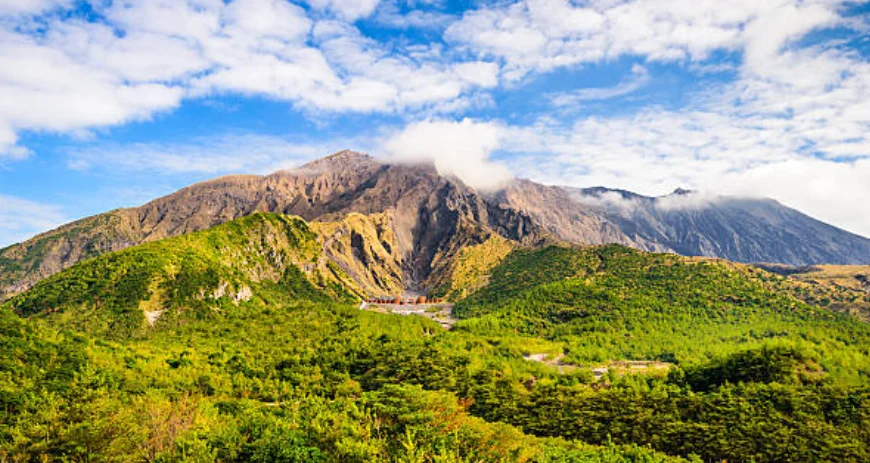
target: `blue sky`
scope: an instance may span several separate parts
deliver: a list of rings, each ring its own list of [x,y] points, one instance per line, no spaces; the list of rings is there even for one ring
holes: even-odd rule
[[[394,160],[431,160],[442,170],[481,188],[496,188],[514,175],[553,184],[623,188],[658,196],[681,186],[715,194],[770,197],[850,231],[870,236],[870,87],[870,5],[834,0],[537,0],[515,1],[383,0],[123,0],[0,0],[0,247],[68,221],[114,208],[137,205],[200,180],[231,173],[267,173],[347,148]]]

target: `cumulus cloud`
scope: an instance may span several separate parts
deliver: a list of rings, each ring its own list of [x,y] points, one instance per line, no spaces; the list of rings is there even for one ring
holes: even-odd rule
[[[651,0],[628,1],[618,0],[596,0],[575,4],[566,0],[524,0],[513,3],[498,3],[465,13],[460,21],[451,24],[445,33],[446,40],[479,56],[497,59],[504,63],[506,78],[519,79],[533,71],[548,71],[556,68],[596,62],[628,55],[641,56],[648,60],[669,62],[682,60],[703,61],[715,50],[746,50],[749,60],[762,65],[764,57],[774,54],[786,43],[810,30],[830,24],[839,18],[834,9],[844,1],[757,1],[745,0],[729,1],[725,8],[719,0],[677,1]]]
[[[372,14],[380,2],[380,0],[306,0],[310,5],[315,8],[332,12],[344,19],[351,21],[366,17]]]
[[[503,128],[496,124],[465,119],[458,122],[442,120],[429,120],[410,124],[384,142],[382,148],[394,161],[405,162],[432,162],[442,175],[455,176],[470,186],[485,190],[498,188],[512,177],[506,166],[490,159],[490,154],[500,146]]]
[[[286,101],[310,112],[363,112],[400,113],[410,110],[447,110],[466,107],[476,99],[475,91],[495,85],[494,66],[472,61],[468,66],[445,60],[436,53],[425,54],[414,48],[387,45],[363,36],[356,27],[344,21],[368,15],[377,5],[376,1],[318,1],[312,6],[332,11],[343,20],[314,20],[300,7],[285,0],[171,0],[123,0],[93,4],[100,21],[83,20],[73,15],[48,15],[41,18],[38,32],[8,6],[0,10],[0,62],[16,64],[0,67],[0,159],[21,159],[28,151],[16,145],[20,131],[72,132],[147,119],[157,113],[178,107],[184,99],[227,93],[261,96]],[[47,0],[22,2],[20,10],[35,14],[50,7],[61,8],[67,3]]]
[[[450,14],[428,9],[415,9],[405,12],[401,11],[400,6],[401,0],[392,0],[394,1],[382,2],[377,9],[373,19],[380,25],[396,29],[411,29],[413,28],[425,30],[442,30],[447,27],[450,23],[456,20],[456,17]],[[416,2],[410,1],[405,3],[412,7],[426,6],[424,1],[422,5],[417,5]]]
[[[35,14],[61,7],[66,7],[71,4],[71,0],[0,0],[0,15],[12,15]]]
[[[59,207],[16,197],[0,194],[0,248],[25,240],[39,232],[56,227],[67,220]]]
[[[94,126],[112,125],[149,117],[155,112],[176,107],[182,98],[182,90],[170,84],[132,81],[104,69],[93,67],[70,56],[60,49],[44,45],[45,42],[57,40],[52,34],[40,39],[0,29],[0,62],[16,64],[0,67],[0,154],[19,158],[21,147],[16,147],[17,131],[23,129],[57,131],[61,132]],[[72,41],[64,44],[75,46]]]

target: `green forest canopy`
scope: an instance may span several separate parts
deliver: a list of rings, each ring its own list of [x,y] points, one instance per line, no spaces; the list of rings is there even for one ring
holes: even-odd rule
[[[674,461],[699,458],[708,461],[870,461],[870,417],[867,325],[772,290],[767,272],[749,273],[723,263],[644,253],[616,246],[513,251],[492,273],[489,284],[457,304],[455,314],[462,319],[452,332],[427,319],[361,312],[331,276],[316,277],[301,266],[318,256],[304,221],[279,229],[298,237],[299,249],[281,248],[288,261],[274,281],[255,278],[267,262],[251,244],[249,227],[264,230],[257,221],[235,223],[215,232],[170,239],[87,261],[49,279],[4,305],[0,318],[0,458],[15,461],[349,461],[454,462],[491,461],[563,462]],[[658,360],[672,365],[658,374],[623,374],[615,369],[597,379],[590,369],[619,359]],[[168,309],[152,328],[145,320],[140,308],[155,296]],[[524,359],[533,353],[546,353],[580,368],[560,368]],[[254,289],[251,299],[235,298],[243,285]],[[247,258],[248,266],[226,261],[225,254]],[[214,290],[226,283],[229,289],[216,298]]]

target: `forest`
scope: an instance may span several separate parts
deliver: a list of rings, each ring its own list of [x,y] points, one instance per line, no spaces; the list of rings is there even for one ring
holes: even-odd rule
[[[316,237],[304,222],[266,218],[140,246],[82,262],[2,304],[0,316],[0,461],[323,462],[717,462],[870,461],[870,325],[798,298],[781,275],[719,261],[645,253],[618,246],[516,249],[491,270],[485,285],[460,295],[453,313],[460,320],[451,331],[426,318],[362,311],[338,272],[327,276],[317,265]],[[663,368],[632,371],[618,361],[654,361]],[[160,318],[152,326],[142,312],[162,307]],[[264,254],[254,243],[282,243]],[[245,286],[253,297],[240,297]]]

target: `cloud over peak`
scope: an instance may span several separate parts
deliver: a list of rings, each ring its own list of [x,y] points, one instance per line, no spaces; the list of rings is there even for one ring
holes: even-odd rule
[[[442,175],[455,176],[468,185],[483,190],[496,189],[512,178],[510,171],[502,164],[490,159],[490,154],[500,146],[503,130],[499,125],[485,122],[478,122],[467,119],[458,122],[443,120],[429,120],[410,124],[384,142],[383,148],[392,160],[402,162],[432,162]]]

